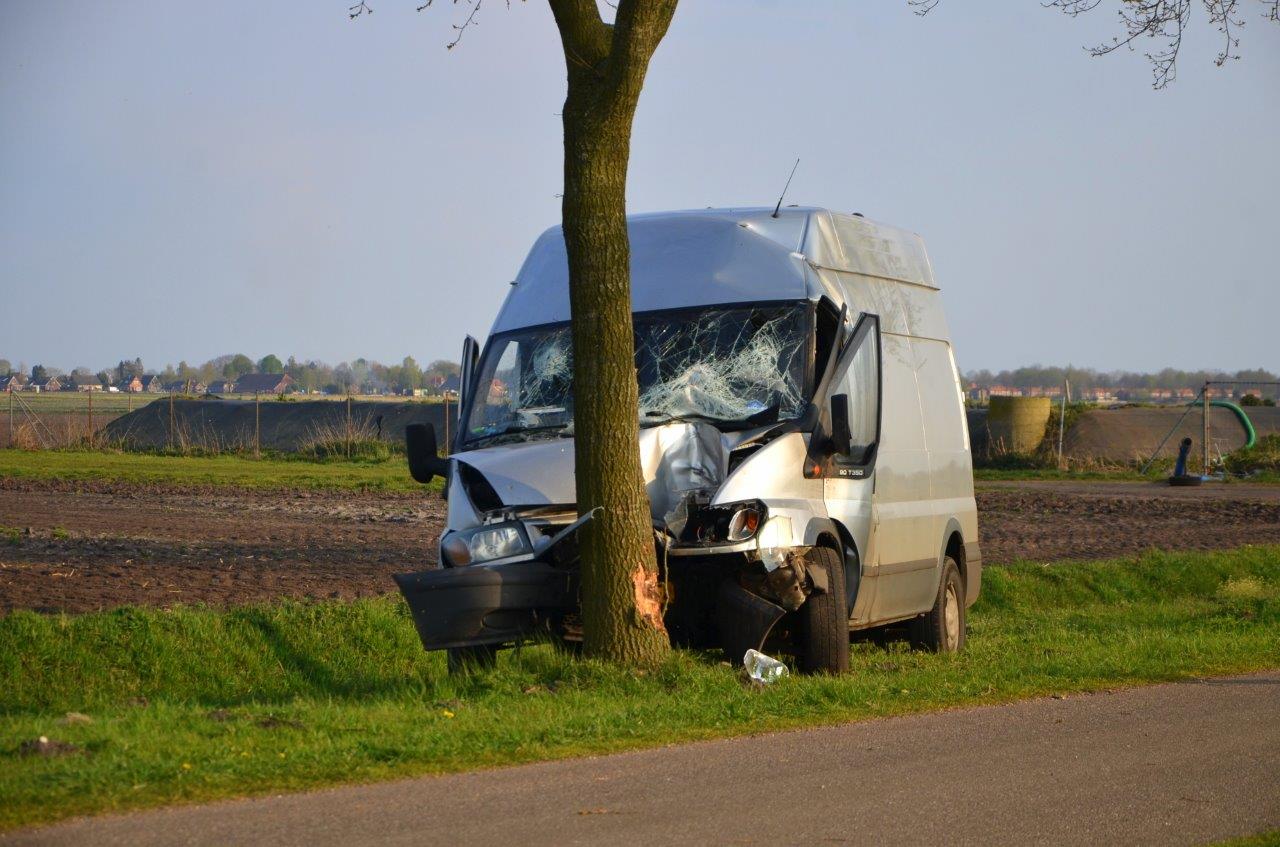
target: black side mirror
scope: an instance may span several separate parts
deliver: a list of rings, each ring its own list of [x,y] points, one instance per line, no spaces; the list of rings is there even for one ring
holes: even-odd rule
[[[439,457],[436,437],[434,426],[430,424],[411,424],[406,427],[405,436],[407,455],[410,472],[414,480],[424,484],[428,483],[436,476],[446,477],[450,461]]]
[[[850,408],[849,398],[847,394],[836,394],[831,397],[831,443],[835,453],[843,455],[850,454],[852,447],[852,437],[849,418]]]

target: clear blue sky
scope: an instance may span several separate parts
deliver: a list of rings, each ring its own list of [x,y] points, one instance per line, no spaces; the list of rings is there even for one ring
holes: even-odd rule
[[[8,5],[0,42],[0,357],[69,368],[140,356],[151,366],[233,352],[325,359],[455,358],[464,331],[483,336],[529,245],[559,214],[562,61],[545,3],[488,3],[457,49],[443,49],[463,11],[448,2],[415,14],[413,0],[373,0],[374,15],[349,22],[343,1],[298,3],[42,2]],[[1081,48],[1115,32],[1110,8],[1073,20],[1026,0],[946,1],[922,20],[901,2],[685,0],[654,61],[637,118],[629,190],[630,211],[773,202],[795,157],[803,159],[788,200],[854,210],[922,233],[946,298],[961,368],[999,368],[1039,362],[1126,369],[1280,367],[1280,286],[1276,269],[1280,219],[1280,27],[1261,20],[1261,4],[1246,0],[1241,62],[1213,67],[1219,36],[1198,17],[1172,88],[1154,93],[1140,52],[1091,60]]]

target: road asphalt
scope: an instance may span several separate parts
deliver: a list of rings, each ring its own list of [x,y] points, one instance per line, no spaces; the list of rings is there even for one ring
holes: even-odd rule
[[[65,822],[51,827],[0,835],[0,845],[322,845],[623,844],[1203,844],[1280,827],[1280,671],[1243,677],[1187,682],[684,745],[632,753]]]

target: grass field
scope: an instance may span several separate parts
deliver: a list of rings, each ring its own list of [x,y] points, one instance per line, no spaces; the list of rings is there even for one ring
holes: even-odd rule
[[[157,400],[169,398],[166,393],[60,392],[47,393],[21,392],[14,397],[15,417],[20,416],[23,403],[34,412],[64,414],[71,413],[88,414],[91,399],[94,415],[101,413],[111,417],[139,408]],[[439,397],[411,397],[387,395],[354,395],[351,399],[361,402],[405,402],[436,403],[443,401]],[[346,402],[346,395],[288,395],[284,401],[280,401],[273,395],[258,397],[264,403],[273,402],[320,401]],[[0,398],[0,414],[7,415],[9,398],[5,393]],[[256,395],[218,395],[226,399],[254,400]]]
[[[0,450],[0,477],[51,480],[98,481],[137,484],[162,484],[180,486],[223,485],[257,489],[326,489],[394,491],[423,491],[423,487],[410,478],[404,457],[395,456],[383,461],[318,461],[301,458],[251,458],[233,455],[205,457],[172,456],[83,450],[53,451]],[[437,479],[433,484],[437,491],[441,481]]]
[[[350,603],[284,604],[233,609],[120,610],[76,616],[44,616],[21,611],[0,619],[0,827],[9,828],[73,815],[533,761],[797,727],[1280,666],[1280,547],[1257,547],[1212,554],[1152,554],[1134,560],[1051,566],[1028,564],[988,570],[981,601],[971,610],[969,648],[960,656],[934,655],[863,643],[854,647],[851,674],[838,678],[787,678],[761,691],[745,687],[717,655],[679,652],[650,673],[633,673],[590,661],[575,660],[546,645],[503,653],[495,670],[450,678],[440,654],[423,654],[403,603],[391,598]],[[57,757],[22,756],[19,745],[40,736],[76,745],[76,751]]]

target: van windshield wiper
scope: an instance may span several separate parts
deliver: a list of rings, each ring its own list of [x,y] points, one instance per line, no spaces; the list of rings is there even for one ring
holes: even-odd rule
[[[476,436],[467,440],[468,446],[508,436],[521,436],[544,432],[559,432],[569,427],[569,423],[550,424],[526,426],[517,424],[508,427],[500,431]]]

